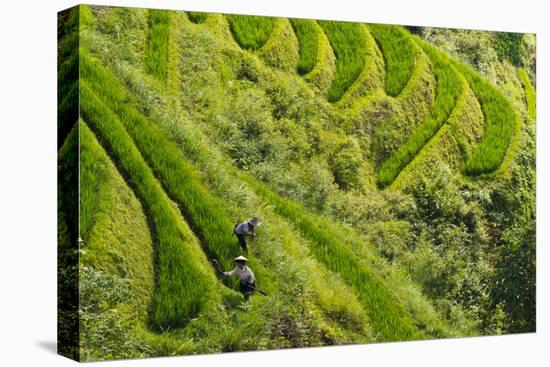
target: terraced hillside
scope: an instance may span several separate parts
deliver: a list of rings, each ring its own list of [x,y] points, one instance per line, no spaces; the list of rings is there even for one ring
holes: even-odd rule
[[[75,190],[59,191],[60,263],[80,267],[80,288],[60,277],[61,294],[77,295],[80,306],[80,351],[74,344],[60,349],[60,353],[82,360],[90,360],[425,339],[534,330],[534,257],[534,238],[529,230],[534,224],[534,131],[536,94],[528,70],[511,66],[519,100],[460,60],[400,26],[138,9],[79,6],[59,16],[59,180],[72,187],[80,180],[80,207],[74,208]],[[258,215],[263,223],[247,254],[258,285],[267,295],[256,294],[245,303],[234,278],[220,276],[211,259],[219,259],[222,268],[229,271],[242,251],[232,231],[235,221]],[[75,302],[60,305],[68,316],[60,320],[60,330],[75,330]],[[525,284],[520,303],[509,294],[517,282]],[[80,176],[70,175],[79,155]]]

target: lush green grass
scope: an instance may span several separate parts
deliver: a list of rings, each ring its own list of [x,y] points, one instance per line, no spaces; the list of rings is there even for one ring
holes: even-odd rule
[[[366,50],[365,30],[363,25],[359,23],[327,21],[318,21],[327,36],[336,57],[336,71],[335,78],[329,91],[328,98],[329,102],[335,102],[341,99],[345,92],[359,76],[364,66]]]
[[[484,136],[464,165],[464,174],[472,176],[495,172],[500,166],[504,160],[513,138],[517,127],[521,123],[519,115],[513,106],[497,88],[484,78],[477,73],[470,67],[448,58],[466,79],[480,104],[485,118],[485,125]]]
[[[166,80],[167,75],[169,39],[170,19],[170,11],[152,9],[148,11],[148,21],[149,31],[145,56],[145,65],[147,72],[156,77],[162,81]]]
[[[114,274],[131,280],[139,297],[131,302],[137,305],[135,311],[146,322],[147,307],[153,293],[153,239],[141,204],[118,171],[92,132],[84,122],[80,121],[79,125],[80,137],[80,234],[83,240],[83,251],[81,255],[81,264]]]
[[[229,24],[231,32],[235,40],[243,49],[252,50],[256,50],[262,47],[267,41],[272,32],[274,25],[274,20],[272,17],[239,15],[225,15],[226,18]]]
[[[383,163],[377,173],[377,183],[379,187],[384,187],[392,183],[404,167],[411,162],[416,155],[448,119],[465,87],[459,74],[445,58],[432,46],[425,42],[418,40],[419,43],[431,60],[431,68],[437,82],[437,90],[435,99],[430,114],[426,120],[414,130],[412,134],[404,144]]]
[[[224,203],[210,194],[206,188],[202,185],[195,169],[188,163],[174,144],[167,139],[155,126],[136,110],[128,106],[125,93],[114,76],[106,69],[88,57],[81,70],[86,80],[91,78],[94,82],[94,90],[98,91],[99,98],[116,113],[139,149],[144,158],[148,163],[170,197],[177,202],[187,221],[206,249],[209,258],[217,258],[227,268],[232,266],[232,259],[240,253],[240,246],[232,232],[234,223],[223,209]]]
[[[201,12],[186,12],[188,17],[189,18],[191,22],[199,24],[203,23],[206,19],[208,17],[209,13]]]
[[[299,63],[297,69],[298,73],[302,74],[306,74],[313,70],[317,61],[318,47],[319,43],[318,38],[319,38],[318,29],[315,24],[315,20],[301,19],[289,19],[299,42]]]
[[[528,77],[527,72],[523,69],[518,69],[518,76],[520,79],[524,88],[525,100],[527,108],[527,116],[530,121],[536,121],[536,92]]]
[[[160,186],[119,119],[97,96],[89,86],[87,81],[81,80],[81,110],[82,116],[106,147],[114,160],[120,164],[120,170],[143,203],[154,228],[154,234],[157,242],[155,268],[155,291],[150,318],[151,326],[155,329],[177,328],[183,326],[192,318],[196,317],[207,298],[212,292],[211,275],[200,263],[190,243],[195,240],[189,230],[184,227],[170,201]]]
[[[346,283],[356,290],[359,301],[366,311],[371,325],[380,335],[380,340],[387,341],[409,340],[422,338],[423,334],[415,327],[412,320],[407,314],[402,305],[386,290],[385,286],[381,281],[352,250],[345,246],[338,240],[339,236],[327,221],[323,221],[306,211],[298,205],[277,195],[266,186],[250,176],[243,174],[239,177],[245,181],[262,197],[273,206],[275,212],[293,222],[303,237],[311,241],[311,251],[320,263],[324,264],[329,270],[339,274]]]
[[[385,89],[387,94],[391,96],[395,96],[399,95],[411,77],[415,64],[417,61],[419,51],[408,33],[400,26],[377,24],[369,24],[368,29],[375,39],[384,57],[385,65]]]

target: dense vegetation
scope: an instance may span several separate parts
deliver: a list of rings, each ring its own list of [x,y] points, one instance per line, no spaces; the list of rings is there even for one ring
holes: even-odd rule
[[[335,102],[341,99],[345,92],[358,77],[363,69],[365,62],[366,49],[365,30],[362,24],[348,22],[318,21],[328,38],[333,49],[336,59],[336,71],[335,78],[329,91],[328,100],[331,102]]]
[[[520,33],[496,32],[496,37],[495,50],[498,56],[501,60],[505,59],[511,62],[514,66],[521,67],[524,55],[523,56],[524,51],[522,47],[522,40],[524,35]]]
[[[417,29],[414,38],[403,27],[305,20],[80,6],[60,19],[59,110],[66,133],[59,152],[59,180],[70,188],[59,195],[60,261],[68,270],[60,273],[60,295],[66,296],[60,308],[60,338],[64,354],[91,360],[358,343],[531,331],[535,330],[535,136],[536,98],[533,81],[531,37],[521,39],[523,69],[516,69],[507,58],[484,59],[485,40],[495,40],[495,34]],[[246,255],[266,296],[256,295],[244,303],[234,280],[219,278],[209,258],[217,257],[226,271],[241,250],[232,232],[235,221],[257,214],[264,221]],[[75,224],[76,161],[79,146],[81,157],[80,222]],[[80,290],[69,280],[76,253],[80,256]],[[80,115],[68,113],[75,96],[80,95]],[[80,328],[81,350],[67,341],[77,333]],[[499,70],[496,80],[481,76],[488,70]],[[80,70],[80,85],[74,83],[75,70]],[[79,24],[79,43],[74,35],[74,24]],[[77,253],[74,245],[80,235],[83,241]]]

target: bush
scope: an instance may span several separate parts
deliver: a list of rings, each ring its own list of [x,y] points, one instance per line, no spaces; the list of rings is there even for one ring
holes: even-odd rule
[[[521,67],[523,62],[524,53],[522,45],[523,38],[524,34],[522,33],[496,32],[496,40],[494,46],[496,52],[498,56],[499,60],[507,60],[515,66],[517,67]]]
[[[363,163],[361,150],[356,140],[350,139],[335,155],[331,162],[331,166],[335,181],[342,190],[349,190],[355,188],[360,188],[361,182],[362,167]]]
[[[137,321],[117,311],[117,306],[131,300],[133,296],[129,289],[129,285],[126,280],[85,266],[80,270],[80,308],[79,312],[80,318],[81,361],[92,361],[131,358],[142,358],[147,356],[149,350],[145,342],[133,333],[132,324]]]

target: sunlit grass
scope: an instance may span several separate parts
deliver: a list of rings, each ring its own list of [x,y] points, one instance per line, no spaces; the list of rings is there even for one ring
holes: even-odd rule
[[[330,42],[332,48],[336,57],[336,71],[335,78],[329,91],[328,98],[329,102],[335,102],[341,99],[345,92],[359,76],[364,66],[365,60],[366,48],[365,31],[363,25],[359,23],[328,21],[318,21],[319,25],[322,27]]]
[[[316,66],[319,40],[318,28],[316,26],[314,20],[302,19],[289,19],[299,42],[299,63],[297,69],[298,73],[302,74],[306,74],[312,70]]]
[[[231,32],[235,40],[243,49],[250,50],[256,50],[262,47],[267,41],[274,27],[274,19],[271,17],[242,15],[225,15],[230,27]]]
[[[419,51],[408,34],[399,26],[379,24],[369,24],[368,29],[375,39],[384,57],[385,65],[385,85],[386,93],[391,96],[395,96],[399,95],[411,77],[414,67],[418,57]]]
[[[480,104],[485,118],[485,127],[482,139],[477,145],[471,155],[465,163],[463,170],[466,175],[473,176],[495,172],[500,166],[504,160],[513,138],[515,129],[520,123],[520,119],[519,115],[513,106],[499,90],[487,80],[478,74],[470,67],[448,58],[467,80],[470,87],[474,93]]]
[[[459,98],[465,87],[459,74],[445,58],[436,49],[425,42],[418,40],[424,51],[429,57],[431,61],[431,68],[436,79],[437,85],[436,96],[429,117],[416,128],[408,139],[405,144],[401,145],[381,166],[377,173],[377,183],[379,187],[384,187],[392,183],[406,165],[410,163],[422,148],[434,135],[447,120],[455,107]]]
[[[151,326],[156,329],[164,329],[181,327],[198,314],[203,304],[212,291],[212,286],[208,280],[209,276],[199,262],[189,243],[193,241],[192,234],[182,226],[172,205],[160,186],[116,114],[103,103],[92,90],[87,80],[81,80],[81,112],[83,118],[106,147],[111,156],[119,165],[121,171],[144,205],[145,210],[154,227],[154,235],[156,239],[155,272],[155,290],[150,318]]]
[[[167,75],[168,57],[170,18],[170,11],[152,9],[148,11],[148,21],[149,31],[145,59],[145,65],[147,72],[153,75],[162,81],[166,80]]]

